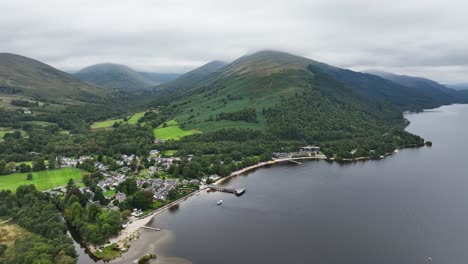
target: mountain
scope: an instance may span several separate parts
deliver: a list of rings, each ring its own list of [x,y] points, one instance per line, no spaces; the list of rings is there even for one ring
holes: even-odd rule
[[[28,97],[35,97],[51,99],[71,99],[81,101],[87,101],[105,97],[109,93],[103,89],[83,82],[75,77],[36,60],[22,56],[8,53],[0,53],[0,93],[16,94]]]
[[[182,75],[183,74],[171,73],[165,73],[145,72],[137,72],[141,75],[147,79],[151,80],[152,81],[156,84],[160,84],[168,82],[176,79]]]
[[[347,157],[352,149],[362,149],[366,156],[374,150],[381,155],[403,145],[421,144],[422,139],[403,131],[407,123],[398,107],[384,100],[377,100],[359,93],[357,89],[322,70],[321,67],[331,67],[309,59],[278,51],[263,51],[242,57],[204,78],[167,101],[160,114],[170,120],[175,120],[184,129],[196,129],[204,133],[184,139],[180,144],[188,154],[198,148],[210,154],[209,144],[216,144],[224,149],[230,149],[236,138],[251,142],[244,151],[254,153],[259,144],[269,145],[271,149],[278,149],[285,145],[291,147],[303,144],[315,144],[326,147],[330,152],[340,157]],[[376,76],[368,75],[374,82],[397,86],[398,85]],[[251,133],[256,130],[259,134]]]
[[[459,98],[457,92],[453,89],[448,88],[445,86],[432,80],[427,79],[425,78],[408,76],[404,75],[398,75],[386,72],[378,71],[368,71],[368,73],[372,74],[399,84],[413,89],[420,94],[425,96],[431,99],[432,103],[436,105],[449,104],[459,102]]]
[[[74,74],[78,78],[83,81],[99,86],[114,89],[126,91],[135,91],[144,89],[158,84],[150,78],[148,78],[143,75],[124,65],[108,63],[98,64],[87,67]]]
[[[445,86],[449,88],[451,88],[457,90],[468,90],[468,83],[461,83],[457,84],[446,84]]]
[[[242,57],[205,78],[192,87],[187,87],[183,94],[171,103],[172,117],[185,126],[190,128],[208,131],[229,127],[236,127],[277,130],[278,134],[301,134],[311,138],[312,134],[329,137],[322,133],[335,134],[333,130],[335,125],[350,129],[343,134],[350,135],[354,132],[364,133],[365,129],[376,130],[379,123],[395,124],[404,122],[400,110],[385,102],[376,102],[360,95],[334,78],[322,72],[314,72],[309,69],[309,65],[317,63],[311,60],[286,53],[271,51],[264,51]],[[286,132],[299,125],[301,127],[292,132]],[[284,109],[283,114],[276,109]],[[331,119],[337,122],[326,122]]]
[[[190,88],[194,86],[199,82],[210,75],[219,71],[228,64],[221,61],[212,61],[183,75],[172,81],[154,87],[155,90],[171,90],[172,92],[185,90]]]

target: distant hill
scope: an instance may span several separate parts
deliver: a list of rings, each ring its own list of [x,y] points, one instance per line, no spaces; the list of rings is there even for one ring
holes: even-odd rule
[[[446,84],[445,86],[449,88],[451,88],[457,90],[468,90],[468,83],[462,83],[458,84]]]
[[[4,93],[21,95],[29,97],[36,97],[50,99],[69,99],[81,101],[92,101],[96,99],[103,98],[109,93],[106,90],[83,82],[71,75],[36,60],[22,56],[8,53],[0,53],[0,93]]]
[[[156,84],[160,84],[168,82],[176,79],[182,75],[183,74],[171,73],[165,73],[145,72],[137,72],[141,75],[147,79],[148,79],[152,81]]]
[[[430,98],[431,102],[437,106],[439,105],[446,104],[455,103],[459,101],[458,93],[453,89],[448,88],[445,86],[432,80],[424,78],[402,75],[398,75],[386,72],[378,71],[368,71],[368,73],[378,76],[396,83],[413,89],[425,97]]]
[[[212,61],[183,75],[172,81],[154,87],[155,90],[171,90],[172,92],[186,90],[191,88],[201,81],[206,78],[212,74],[217,72],[227,65],[227,63],[220,61]]]
[[[78,78],[81,80],[98,86],[126,91],[135,91],[144,89],[155,85],[158,83],[147,77],[124,65],[105,63],[103,64],[98,64],[87,67],[74,74]]]

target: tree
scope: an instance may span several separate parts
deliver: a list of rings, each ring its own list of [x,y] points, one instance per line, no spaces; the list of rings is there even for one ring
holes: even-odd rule
[[[56,168],[56,159],[57,159],[56,155],[52,154],[49,157],[48,162],[48,166],[49,170],[52,170]]]
[[[144,210],[151,208],[152,204],[152,198],[153,196],[151,192],[143,191],[137,191],[133,196],[133,198],[132,203],[133,207],[138,208]]]
[[[106,205],[108,202],[103,193],[103,190],[101,188],[97,187],[95,192],[94,194],[93,201],[99,201],[101,205]]]
[[[127,179],[120,183],[117,187],[117,191],[123,192],[124,193],[128,196],[133,194],[138,190],[136,182],[137,181],[133,178],[127,178]]]
[[[171,200],[175,199],[177,197],[177,193],[176,189],[173,189],[169,191],[167,197],[168,198]]]
[[[22,163],[18,166],[20,172],[23,173],[31,172],[32,169],[30,168],[32,167],[26,164]]]
[[[67,192],[76,187],[76,186],[74,181],[71,177],[67,183],[66,188]]]
[[[44,164],[44,159],[42,158],[35,158],[37,159],[33,160],[33,165],[32,170],[35,171],[41,171],[46,169],[45,162]]]
[[[67,221],[75,227],[81,222],[82,215],[83,211],[83,209],[80,203],[78,202],[74,202],[72,205],[65,210],[65,217]]]
[[[33,179],[33,174],[29,173],[27,176],[27,180],[30,181],[34,180]]]

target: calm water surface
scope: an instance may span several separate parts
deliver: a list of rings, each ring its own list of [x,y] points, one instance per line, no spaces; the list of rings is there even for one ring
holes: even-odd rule
[[[411,122],[407,130],[434,142],[433,147],[402,150],[398,154],[379,161],[360,162],[344,165],[319,161],[305,162],[301,165],[282,165],[258,170],[247,175],[232,178],[226,185],[230,187],[246,187],[247,193],[241,197],[223,193],[210,193],[194,197],[181,204],[177,210],[168,211],[153,219],[152,226],[170,230],[170,238],[156,247],[149,245],[161,235],[156,232],[142,230],[142,237],[130,250],[149,250],[165,256],[179,257],[198,264],[318,263],[323,264],[347,263],[368,264],[407,264],[428,263],[429,256],[434,260],[430,263],[454,264],[468,262],[468,155],[468,105],[452,105],[418,114],[406,115]],[[215,204],[220,198],[224,201],[220,207]],[[79,263],[89,263],[83,255]]]

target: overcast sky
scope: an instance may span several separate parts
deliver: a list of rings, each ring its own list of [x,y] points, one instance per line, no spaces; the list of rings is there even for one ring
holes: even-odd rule
[[[403,74],[423,76],[445,83],[468,82],[468,1],[456,0],[433,1],[429,0],[395,0],[389,1],[367,0],[310,0],[306,1],[244,0],[190,0],[186,1],[170,0],[72,0],[0,0],[0,52],[11,52],[34,58],[63,70],[72,71],[96,63],[110,62],[125,64],[139,70],[166,72],[183,72],[212,60],[230,61],[249,52],[267,49],[286,51],[337,66],[356,70],[377,69]]]

